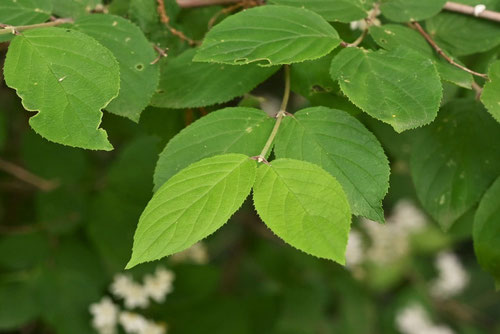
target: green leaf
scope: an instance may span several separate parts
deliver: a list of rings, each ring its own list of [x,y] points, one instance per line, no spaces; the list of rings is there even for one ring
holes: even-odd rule
[[[4,24],[13,25],[26,25],[44,22],[45,21],[50,18],[52,8],[52,4],[51,0],[3,0],[0,4],[0,22]]]
[[[0,308],[0,330],[6,330],[6,332],[14,331],[26,323],[35,319],[40,314],[40,308],[37,302],[31,282],[26,282],[10,282],[0,283],[0,300],[9,305]]]
[[[4,0],[0,2],[0,23],[6,24],[14,26],[35,24],[44,22],[50,18],[52,9],[52,4],[51,0]],[[11,34],[9,35],[0,35],[0,42],[8,41],[15,36]]]
[[[440,78],[432,61],[409,49],[401,47],[394,50],[373,52],[357,48],[347,48],[341,51],[332,61],[330,72],[334,80],[338,79],[342,90],[354,104],[373,117],[389,124],[398,132],[418,127],[429,123],[436,117],[442,96],[442,90]]]
[[[393,50],[400,46],[407,47],[432,60],[442,79],[468,89],[470,89],[473,81],[472,75],[452,65],[434,52],[434,51],[424,38],[417,31],[401,25],[388,24],[381,26],[372,26],[370,29],[370,34],[378,45],[387,50]],[[461,63],[456,58],[456,62]]]
[[[389,19],[396,22],[402,22],[417,21],[429,18],[439,13],[447,0],[385,0],[380,7],[382,14]]]
[[[77,31],[58,28],[44,28],[26,31],[12,40],[5,60],[4,73],[7,85],[17,90],[17,94],[22,98],[25,109],[40,112],[30,119],[30,125],[38,133],[47,139],[61,144],[90,149],[112,150],[104,129],[98,129],[102,115],[101,111],[119,92],[119,67],[111,52],[90,37]]]
[[[256,157],[264,146],[274,124],[274,119],[270,117],[263,111],[251,108],[236,107],[238,108],[227,108],[213,112],[191,124],[183,130],[169,142],[159,157],[154,176],[155,190],[161,186],[172,176],[192,163],[202,159],[216,155],[228,153],[238,153]]]
[[[484,84],[483,90],[481,94],[481,101],[496,120],[500,123],[500,61],[495,61],[490,67],[488,73],[489,81]]]
[[[149,103],[153,94],[156,90],[159,79],[159,66],[149,64],[156,58],[156,54],[151,44],[138,27],[126,19],[116,16],[100,14],[83,17],[75,22],[74,28],[93,37],[112,52],[120,65],[120,94],[105,109],[111,112],[138,122],[141,112]]]
[[[382,200],[389,188],[389,176],[390,172],[387,158],[380,144],[374,135],[370,132],[356,119],[345,112],[321,107],[315,107],[299,111],[292,117],[285,118],[276,139],[275,146],[275,153],[277,158],[289,158],[308,161],[321,167],[335,177],[341,185],[348,198],[353,214],[361,215],[376,221],[385,222],[382,207]]]
[[[56,15],[62,17],[70,17],[75,18],[89,14],[93,10],[98,6],[102,4],[102,0],[52,0],[54,9],[53,12]]]
[[[189,166],[181,171],[166,182],[154,195],[142,214],[134,238],[134,243],[132,256],[126,268],[128,269],[142,262],[152,261],[183,250],[211,234],[221,227],[241,205],[250,192],[255,179],[256,163],[247,156],[239,154],[226,154],[204,159]]]
[[[227,18],[209,31],[193,61],[214,62],[232,64],[247,64],[253,62],[258,62],[263,65],[288,64],[318,58],[327,54],[340,44],[340,39],[334,28],[319,15],[306,9],[283,6],[260,6],[240,12]]]
[[[325,19],[329,21],[335,21],[346,22],[346,23],[362,19],[368,16],[367,12],[372,1],[356,0],[277,0],[271,0],[270,2],[274,4],[298,7],[307,9],[315,12],[321,15]]]
[[[500,281],[500,223],[500,176],[488,190],[483,197],[476,213],[473,228],[473,239],[475,252],[479,263],[483,269],[493,275],[496,281]]]
[[[218,64],[198,63],[191,61],[196,51],[192,48],[176,58],[169,61],[162,66],[160,83],[157,92],[151,102],[153,106],[168,108],[178,108],[201,107],[229,101],[250,91],[277,71],[280,67],[261,67],[254,64],[239,66],[231,66]]]
[[[455,221],[477,203],[484,192],[493,181],[500,173],[500,124],[496,123],[484,110],[478,102],[471,100],[459,99],[447,104],[440,112],[439,116],[433,124],[420,130],[416,133],[417,137],[412,149],[411,164],[411,172],[417,194],[424,207],[441,226],[445,230],[450,228]]]
[[[291,245],[309,254],[322,258],[330,259],[345,265],[345,253],[350,225],[351,215],[349,204],[341,186],[334,177],[316,165],[303,161],[288,159],[278,159],[271,162],[271,165],[263,164],[258,168],[253,197],[256,210],[268,227],[278,236]]]
[[[449,51],[456,56],[462,56],[487,51],[500,44],[500,28],[498,23],[478,18],[470,17],[466,15],[446,12],[444,12],[426,21],[426,28],[428,32],[439,46]]]

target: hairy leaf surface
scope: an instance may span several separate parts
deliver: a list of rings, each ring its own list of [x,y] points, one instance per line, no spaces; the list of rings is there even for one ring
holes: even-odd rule
[[[472,75],[449,63],[435,52],[424,38],[417,31],[401,25],[389,24],[381,26],[372,26],[370,29],[370,34],[378,45],[387,50],[393,50],[401,46],[407,47],[432,60],[442,79],[455,84],[461,87],[471,89],[471,85],[473,80]],[[461,62],[455,59],[459,63]]]
[[[356,119],[345,112],[321,107],[315,107],[299,111],[292,117],[285,118],[275,143],[275,153],[277,158],[289,158],[308,161],[320,166],[335,177],[342,186],[347,196],[353,213],[380,222],[385,222],[382,207],[382,200],[388,190],[389,184],[389,168],[388,161],[380,144],[374,135],[370,132]]]
[[[341,51],[332,61],[330,72],[334,80],[338,80],[342,90],[354,104],[373,117],[389,124],[398,132],[418,127],[429,123],[436,117],[442,96],[442,90],[440,78],[432,61],[412,50],[400,47],[394,50],[373,52],[356,48],[347,48]]]
[[[481,95],[481,100],[488,110],[497,121],[500,122],[500,61],[495,61],[490,67],[488,73],[489,79],[490,81],[486,82],[483,88]]]
[[[278,159],[271,162],[271,165],[263,164],[258,168],[253,197],[256,210],[267,226],[278,236],[291,245],[311,255],[332,260],[342,264],[345,264],[345,253],[350,225],[351,215],[349,204],[341,186],[334,177],[316,165],[303,161],[288,159]]]
[[[239,66],[233,66],[222,64],[199,63],[191,61],[196,51],[192,48],[176,58],[165,63],[162,68],[160,83],[157,91],[152,100],[152,105],[159,107],[174,108],[201,107],[229,101],[250,91],[277,71],[280,67],[261,67],[254,64]]]
[[[117,16],[100,14],[95,14],[78,19],[75,23],[74,28],[93,37],[112,52],[120,65],[120,93],[105,109],[118,115],[127,117],[138,123],[141,112],[149,103],[153,94],[156,90],[159,79],[159,66],[149,64],[156,58],[156,54],[152,46],[138,27],[126,19]]]
[[[346,23],[362,19],[368,16],[367,12],[372,1],[356,0],[278,0],[271,0],[270,2],[275,4],[306,8],[319,14],[328,21],[335,21],[346,22]]]
[[[25,110],[40,111],[30,119],[30,124],[34,130],[47,139],[58,143],[82,148],[110,150],[113,146],[108,142],[106,131],[98,129],[102,115],[101,111],[119,92],[119,66],[111,52],[89,36],[76,31],[58,28],[44,28],[27,31],[13,39],[8,51],[4,69],[6,82],[8,86],[17,90],[18,95],[22,98]]]
[[[484,270],[492,274],[498,284],[500,284],[500,223],[500,178],[497,179],[485,194],[482,199],[475,216],[473,231],[474,248],[479,263]]]
[[[247,64],[253,62],[257,62],[263,65],[287,64],[311,59],[315,59],[327,54],[333,49],[340,44],[340,39],[335,29],[319,15],[311,11],[305,9],[286,6],[260,6],[240,12],[227,18],[209,31],[195,57],[193,61],[225,63],[230,64]]]
[[[192,163],[204,158],[225,153],[238,153],[256,157],[264,146],[274,124],[274,119],[270,117],[263,111],[251,108],[236,107],[238,108],[228,108],[213,112],[191,124],[174,137],[167,145],[159,157],[154,176],[155,189],[159,188],[171,177],[179,171]]]
[[[256,162],[247,156],[239,154],[226,154],[204,159],[187,167],[166,182],[154,195],[142,214],[134,238],[134,243],[132,257],[126,268],[130,268],[142,262],[152,261],[183,250],[211,234],[223,225],[241,205],[250,192],[255,179],[256,169]]]
[[[417,21],[429,18],[439,13],[446,2],[446,0],[387,0],[381,3],[381,11],[384,16],[393,21],[398,22],[402,22]]]
[[[426,210],[436,219],[443,229],[448,229],[454,222],[477,202],[488,187],[500,173],[500,125],[491,118],[477,101],[461,99],[452,102],[443,107],[438,118],[434,123],[417,132],[417,138],[412,150],[411,163],[411,173],[418,197]]]

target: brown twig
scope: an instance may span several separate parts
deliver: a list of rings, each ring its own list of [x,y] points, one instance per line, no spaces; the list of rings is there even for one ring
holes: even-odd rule
[[[23,181],[32,185],[43,191],[51,191],[59,186],[58,182],[46,180],[28,171],[21,167],[10,162],[4,160],[0,158],[0,169]]]
[[[5,24],[0,24],[0,35],[9,34],[17,34],[22,31],[37,28],[51,27],[67,23],[72,23],[74,19],[68,18],[63,18],[59,19],[56,19],[48,22],[30,25],[18,26],[13,26]]]
[[[157,63],[160,59],[168,56],[167,52],[168,50],[168,48],[164,50],[155,44],[154,43],[153,47],[158,54],[158,56],[149,64],[153,65]]]
[[[475,97],[479,102],[483,89],[483,88],[474,81],[473,81],[471,85],[471,87],[476,93]]]
[[[173,35],[178,37],[180,39],[187,42],[189,45],[194,46],[199,44],[199,42],[195,41],[192,39],[186,36],[183,32],[178,30],[174,28],[170,25],[170,20],[165,8],[164,0],[157,0],[158,5],[157,8],[158,13],[161,21]]]
[[[427,41],[439,55],[443,57],[446,61],[455,66],[473,75],[481,77],[488,80],[487,74],[476,72],[458,63],[449,56],[441,49],[427,32],[423,28],[418,22],[414,21],[408,24],[410,27],[418,31]]]
[[[363,29],[362,33],[355,41],[351,43],[343,42],[342,41],[340,45],[343,47],[356,47],[360,45],[368,34],[370,26],[374,24],[376,18],[379,13],[379,3],[375,3],[368,17],[364,19],[366,25],[365,29]]]
[[[500,12],[491,11],[491,10],[476,11],[476,7],[448,1],[443,8],[445,10],[458,13],[474,16],[480,18],[497,22],[500,22]]]
[[[220,16],[232,13],[241,8],[244,9],[253,7],[258,6],[262,4],[262,1],[256,0],[242,0],[238,2],[217,12],[209,21],[208,23],[208,27],[210,30]]]

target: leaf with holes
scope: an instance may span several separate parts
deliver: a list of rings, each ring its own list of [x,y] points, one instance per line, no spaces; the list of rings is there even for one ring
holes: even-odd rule
[[[171,177],[179,171],[192,163],[204,158],[225,153],[238,153],[250,156],[255,156],[259,154],[273,128],[274,120],[261,110],[250,108],[237,107],[224,109],[213,112],[191,124],[174,137],[167,145],[159,157],[154,176],[155,189],[159,188]]]
[[[500,123],[500,61],[495,61],[490,67],[488,71],[489,81],[485,83],[483,90],[481,94],[481,101],[486,107],[492,116]]]
[[[397,22],[404,22],[417,21],[429,18],[439,13],[443,7],[447,0],[386,0],[381,4],[380,8],[383,15],[390,20]]]
[[[432,60],[441,77],[441,79],[455,84],[461,87],[470,89],[473,81],[472,75],[449,63],[439,55],[435,53],[424,37],[420,35],[417,31],[401,25],[391,24],[387,24],[382,26],[372,26],[370,29],[370,34],[378,45],[387,50],[393,50],[401,46],[407,47]],[[455,59],[459,63],[461,62]]]
[[[390,171],[388,161],[380,144],[374,135],[370,132],[356,119],[345,112],[321,107],[315,107],[299,111],[292,117],[285,118],[276,139],[275,152],[277,158],[289,158],[308,161],[321,167],[334,176],[342,186],[348,198],[353,214],[361,215],[379,222],[385,222],[382,207],[382,200],[388,191]]]
[[[254,64],[239,66],[231,66],[223,64],[214,64],[193,62],[192,59],[196,51],[191,49],[174,59],[167,61],[162,67],[160,82],[157,93],[152,100],[152,105],[157,107],[172,108],[202,107],[229,101],[250,91],[277,71],[280,67],[261,67]]]
[[[340,39],[335,29],[319,15],[306,9],[284,6],[260,6],[240,12],[227,18],[209,31],[195,57],[194,61],[234,64],[245,64],[256,62],[262,65],[288,64],[321,57],[327,54],[333,49],[340,44]]]
[[[119,92],[119,66],[111,52],[89,36],[76,31],[58,28],[44,28],[27,31],[13,39],[6,57],[4,69],[5,79],[8,86],[17,90],[18,95],[22,98],[25,110],[40,111],[30,119],[30,125],[38,133],[47,139],[61,144],[90,149],[112,150],[112,146],[108,141],[106,132],[99,127],[102,115],[101,111]]]
[[[492,274],[496,281],[498,286],[500,283],[500,247],[499,249],[500,241],[500,176],[484,195],[480,203],[474,219],[473,232],[474,249],[479,263],[484,270]]]
[[[247,156],[239,154],[226,154],[204,159],[185,168],[164,184],[155,194],[141,215],[135,235],[132,256],[126,268],[130,268],[142,262],[152,261],[183,250],[211,234],[223,225],[241,205],[250,192],[255,179],[256,169],[256,162]]]
[[[432,61],[414,51],[407,48],[400,47],[394,50],[374,52],[357,48],[347,48],[343,50],[333,59],[330,70],[330,74],[334,80],[338,80],[342,90],[353,103],[371,116],[389,124],[398,132],[418,127],[430,123],[436,117],[442,96],[442,90],[440,78]]]
[[[120,65],[120,94],[105,109],[115,114],[129,118],[138,123],[141,112],[149,103],[153,94],[156,90],[159,79],[159,66],[149,64],[156,58],[156,54],[152,46],[138,27],[126,19],[117,16],[100,14],[82,17],[74,23],[74,28],[93,37],[112,52]]]
[[[446,105],[440,112],[439,116],[433,124],[420,130],[416,133],[416,140],[412,150],[411,161],[411,172],[417,194],[424,207],[437,221],[444,230],[449,229],[456,220],[477,203],[484,192],[493,181],[500,173],[500,125],[489,116],[479,103],[473,100],[459,99]]]
[[[353,21],[360,20],[368,16],[367,12],[370,8],[372,1],[358,0],[334,0],[336,1],[328,0],[271,0],[270,2],[274,4],[298,7],[307,9],[315,12],[319,14],[328,21],[338,21],[347,23]]]
[[[288,159],[278,159],[271,162],[271,165],[263,164],[258,168],[253,197],[256,210],[267,226],[278,236],[291,245],[311,255],[332,260],[345,265],[345,253],[351,219],[350,207],[341,186],[334,177],[316,165],[303,161]]]

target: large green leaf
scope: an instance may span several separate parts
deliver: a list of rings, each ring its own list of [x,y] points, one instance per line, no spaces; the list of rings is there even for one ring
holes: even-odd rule
[[[461,99],[452,102],[443,107],[439,116],[433,124],[418,131],[416,141],[412,149],[411,164],[411,172],[418,196],[425,209],[439,222],[443,229],[448,229],[454,222],[477,202],[488,187],[500,173],[500,124],[496,123],[486,112],[477,101]]]
[[[500,176],[484,195],[481,201],[475,216],[473,231],[474,248],[478,261],[482,268],[492,274],[499,285],[500,281],[500,220]]]
[[[440,12],[446,1],[447,0],[384,0],[381,5],[381,11],[384,16],[393,21],[400,22],[419,21],[433,16]]]
[[[374,135],[370,132],[356,119],[345,112],[321,107],[315,107],[299,111],[292,117],[285,118],[275,143],[275,153],[277,158],[291,158],[299,160],[304,160],[317,164],[334,176],[342,186],[347,196],[353,213],[364,216],[375,221],[384,222],[384,216],[382,208],[382,200],[389,188],[389,176],[390,172],[387,158],[380,144]]]
[[[228,153],[238,153],[256,157],[264,146],[274,124],[274,120],[263,111],[251,108],[236,107],[238,108],[228,108],[213,112],[193,123],[182,131],[169,142],[159,157],[154,176],[155,189],[159,188],[171,177],[182,169],[197,161],[211,156]]]
[[[14,331],[27,323],[36,319],[40,312],[40,307],[37,302],[32,283],[23,281],[18,282],[0,281],[0,299],[5,303],[9,303],[9,307],[5,306],[0,308],[0,330],[7,332]]]
[[[484,86],[481,96],[481,100],[488,110],[499,123],[500,121],[500,61],[495,61],[490,67],[488,72],[489,80]]]
[[[334,28],[319,15],[306,9],[284,6],[261,6],[240,12],[227,18],[208,32],[197,54],[194,58],[195,61],[214,62],[232,64],[247,64],[253,62],[258,62],[264,65],[287,64],[311,59],[315,59],[327,54],[341,42]]]
[[[192,59],[195,53],[195,49],[190,49],[178,57],[165,63],[162,68],[159,88],[152,100],[152,105],[159,107],[174,108],[201,107],[229,101],[250,91],[277,71],[280,67],[261,67],[254,64],[239,66],[231,66],[225,65],[193,62]]]
[[[204,159],[185,168],[166,182],[154,195],[142,214],[134,238],[134,243],[132,256],[126,268],[130,268],[142,262],[152,261],[183,250],[211,234],[221,227],[241,205],[250,192],[255,179],[256,163],[247,156],[239,154],[226,154]]]
[[[367,12],[372,1],[358,0],[271,0],[270,2],[275,4],[306,8],[319,14],[328,21],[350,22],[362,19],[368,16]]]
[[[424,38],[417,31],[401,25],[391,24],[387,24],[382,26],[372,26],[370,29],[370,34],[378,45],[387,50],[393,50],[400,46],[407,47],[432,60],[436,67],[442,79],[450,82],[462,87],[470,89],[473,80],[472,75],[449,63],[435,52]],[[461,62],[455,59],[459,63]]]
[[[5,79],[8,86],[17,90],[18,95],[22,98],[25,109],[40,112],[30,119],[30,124],[35,131],[49,140],[66,145],[90,149],[99,149],[108,150],[113,149],[104,130],[98,129],[102,115],[101,111],[119,92],[119,66],[111,52],[90,37],[77,31],[58,28],[44,28],[27,31],[13,39],[6,57],[4,69]]]
[[[271,165],[263,164],[258,169],[254,189],[254,202],[256,210],[262,219],[271,230],[286,242],[300,250],[315,256],[333,260],[341,264],[345,264],[345,253],[350,225],[351,215],[349,204],[340,184],[328,173],[316,165],[303,161],[288,159],[278,159],[271,162]]]
[[[330,72],[334,80],[338,79],[341,89],[354,104],[373,117],[389,124],[398,132],[418,127],[429,123],[436,117],[442,96],[442,90],[440,78],[432,61],[414,51],[407,48],[400,47],[394,50],[373,52],[357,48],[347,48],[341,51],[332,61]]]
[[[74,28],[93,37],[112,52],[120,65],[120,94],[105,108],[110,112],[127,117],[137,122],[143,109],[148,105],[157,87],[159,79],[159,66],[149,64],[156,58],[156,54],[152,46],[138,27],[126,19],[117,16],[98,14],[83,17],[75,22]]]
[[[427,30],[438,44],[440,46],[449,51],[456,56],[462,56],[487,51],[500,44],[500,27],[498,23],[478,18],[471,17],[466,15],[447,12],[444,12],[426,21],[426,26]]]

